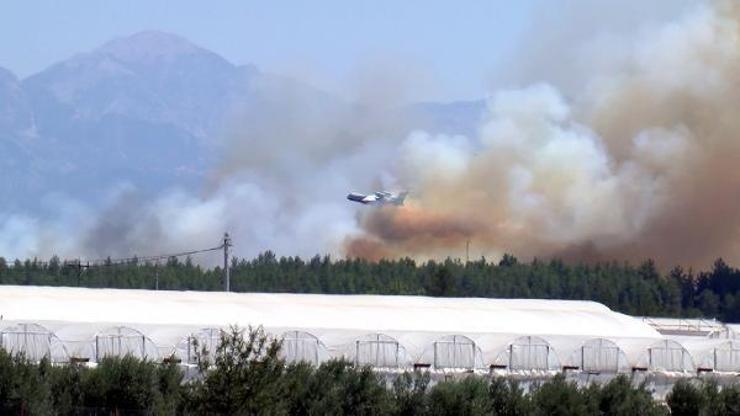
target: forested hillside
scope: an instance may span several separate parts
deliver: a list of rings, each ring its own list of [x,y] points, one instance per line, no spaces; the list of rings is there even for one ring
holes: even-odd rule
[[[718,258],[710,271],[694,272],[677,267],[662,274],[651,260],[637,266],[625,263],[578,264],[570,265],[558,260],[523,263],[508,254],[497,264],[483,259],[466,263],[456,260],[418,263],[410,259],[388,260],[373,262],[362,260],[337,260],[317,256],[309,260],[293,257],[278,257],[267,251],[253,260],[237,259],[232,260],[231,287],[234,291],[358,294],[424,295],[431,296],[575,299],[592,300],[603,303],[615,310],[633,315],[702,317],[715,318],[728,322],[740,322],[740,271]],[[206,269],[194,264],[188,259],[182,261],[172,258],[165,264],[156,265],[137,262],[81,268],[61,262],[55,258],[48,262],[30,260],[9,264],[0,257],[0,284],[72,286],[177,290],[222,290],[222,268]]]

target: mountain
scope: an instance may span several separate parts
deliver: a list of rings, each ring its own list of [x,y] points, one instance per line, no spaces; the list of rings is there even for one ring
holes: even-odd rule
[[[192,44],[177,36],[159,32],[143,32],[127,37],[114,40],[89,53],[79,55],[55,65],[25,80],[23,85],[37,109],[41,109],[43,114],[54,112],[68,115],[62,118],[52,117],[40,120],[41,127],[47,131],[59,129],[59,122],[94,122],[107,117],[136,120],[147,123],[175,125],[195,137],[204,138],[218,125],[233,99],[244,93],[243,88],[257,73],[256,67],[237,67],[215,54]]]
[[[11,135],[19,135],[30,131],[33,126],[33,118],[30,105],[19,81],[13,73],[6,69],[0,67],[0,133],[6,138]]]
[[[6,69],[0,67],[0,171],[2,175],[0,179],[0,194],[4,195],[5,205],[14,208],[22,206],[28,193],[28,186],[39,179],[33,167],[36,162],[30,143],[35,138],[35,128],[32,108],[20,82],[15,75]]]
[[[79,200],[93,202],[103,197],[109,188],[128,182],[146,194],[175,186],[196,190],[200,187],[208,170],[225,150],[221,139],[229,128],[248,129],[256,140],[271,140],[272,115],[281,112],[294,124],[307,113],[315,120],[332,121],[332,115],[355,111],[354,107],[326,93],[294,80],[263,72],[251,65],[235,65],[216,54],[173,34],[149,31],[113,40],[89,52],[75,55],[21,81],[9,71],[0,69],[0,192],[13,196],[0,200],[0,213],[19,209],[32,211],[37,208],[39,198],[51,192],[60,192]],[[414,105],[408,110],[423,122],[418,127],[443,132],[467,132],[466,128],[478,115],[479,103],[433,104]],[[295,131],[285,130],[291,140],[295,140]],[[325,142],[332,147],[340,137]],[[297,135],[306,133],[297,128]]]
[[[253,80],[262,77],[254,66],[235,66],[217,55],[174,35],[158,32],[142,32],[131,36],[113,40],[94,50],[60,62],[20,82],[10,74],[0,73],[0,134],[13,137],[17,145],[19,133],[31,131],[37,138],[24,143],[24,148],[5,149],[0,166],[8,173],[0,181],[0,189],[30,189],[36,194],[57,191],[85,200],[94,200],[110,187],[127,181],[146,193],[173,186],[196,187],[215,156],[213,138],[231,109],[255,98],[250,86]],[[38,163],[26,162],[22,168],[8,161],[21,160],[30,154]],[[8,206],[0,202],[0,211]]]

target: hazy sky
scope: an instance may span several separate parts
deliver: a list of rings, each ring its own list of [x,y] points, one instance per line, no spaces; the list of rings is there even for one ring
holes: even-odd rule
[[[112,1],[54,0],[4,1],[0,18],[0,64],[24,78],[54,62],[93,48],[112,38],[152,29],[175,33],[218,53],[236,64],[252,63],[264,70],[293,76],[333,92],[350,96],[367,81],[378,77],[394,79],[400,85],[409,85],[411,98],[450,100],[482,97],[498,78],[511,79],[512,66],[516,67],[523,48],[531,48],[539,37],[557,36],[561,29],[575,38],[589,37],[602,31],[627,30],[646,19],[670,17],[689,0],[559,0],[471,0],[467,1],[397,0],[246,1],[230,0],[211,2],[187,0]]]

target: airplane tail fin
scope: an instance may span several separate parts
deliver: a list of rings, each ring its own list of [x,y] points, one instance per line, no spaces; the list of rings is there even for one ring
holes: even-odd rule
[[[403,205],[404,202],[409,192],[407,191],[402,191],[404,192],[400,192],[397,197],[395,203],[398,205]]]

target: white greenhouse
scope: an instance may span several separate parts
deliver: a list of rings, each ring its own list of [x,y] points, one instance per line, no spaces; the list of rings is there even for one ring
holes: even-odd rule
[[[40,360],[45,357],[49,358],[53,362],[64,362],[68,360],[69,356],[65,346],[54,332],[38,324],[32,323],[18,323],[10,326],[0,327],[0,347],[12,353],[22,352],[28,358],[35,361]]]
[[[203,328],[188,334],[181,339],[174,347],[173,354],[183,362],[190,364],[195,364],[198,354],[206,355],[210,357],[215,353],[221,338],[223,331],[221,328]]]
[[[296,330],[283,332],[278,338],[282,341],[282,348],[280,352],[283,358],[289,362],[306,362],[317,365],[329,359],[330,357],[327,348],[319,338],[308,332]]]
[[[267,334],[282,341],[281,355],[290,362],[303,361],[316,365],[335,358],[390,371],[418,368],[439,372],[503,372],[519,374],[549,374],[564,370],[595,374],[613,374],[634,371],[690,374],[699,371],[740,372],[740,345],[735,341],[705,338],[686,340],[666,338],[645,320],[617,313],[596,302],[516,299],[440,298],[413,296],[327,295],[129,290],[12,286],[0,286],[0,346],[14,352],[23,352],[34,361],[46,357],[55,362],[80,361],[95,362],[106,356],[131,355],[152,360],[176,359],[184,364],[195,364],[198,353],[211,355],[215,352],[223,330],[234,324],[242,328],[262,326]]]

